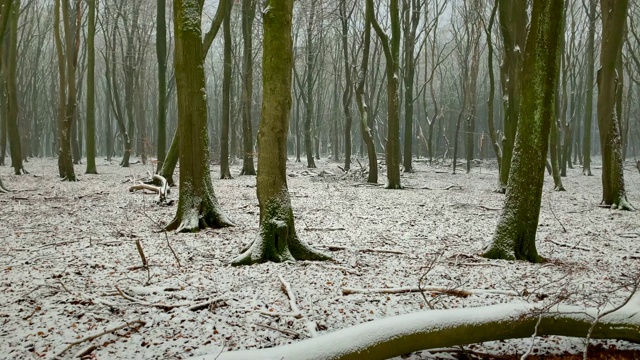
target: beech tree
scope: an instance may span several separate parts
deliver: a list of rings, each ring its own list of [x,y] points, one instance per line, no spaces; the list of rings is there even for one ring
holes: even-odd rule
[[[87,164],[85,173],[90,174],[97,174],[95,159],[96,146],[95,145],[95,47],[94,43],[96,24],[95,18],[96,8],[96,0],[88,0],[88,18],[87,53],[87,110],[87,117],[86,122],[87,126],[86,133]]]
[[[368,19],[379,38],[385,55],[387,76],[387,94],[388,128],[385,158],[387,170],[387,189],[402,189],[400,174],[400,103],[399,94],[400,30],[399,5],[398,0],[390,0],[389,5],[389,12],[391,20],[391,37],[385,33],[377,20],[373,10],[367,13]],[[372,0],[367,0],[372,10],[373,8]]]
[[[621,113],[620,108],[616,106],[616,102],[622,95],[622,81],[623,73],[618,65],[622,63],[622,49],[628,4],[628,0],[601,0],[602,38],[600,56],[600,66],[597,77],[598,88],[597,111],[602,159],[602,179],[603,191],[602,204],[625,210],[634,210],[633,206],[628,202],[625,188],[622,149],[620,122]]]
[[[253,28],[253,24],[255,16],[256,0],[242,0],[242,26],[243,48],[242,77],[242,130],[243,165],[241,175],[256,175],[254,164],[254,147],[253,149],[254,140],[252,126],[253,88]]]
[[[491,243],[483,256],[496,259],[515,259],[536,262],[541,261],[535,245],[544,176],[545,159],[547,151],[550,127],[553,120],[559,67],[560,45],[562,34],[564,0],[534,0],[531,23],[524,52],[522,80],[527,86],[522,87],[519,108],[519,121],[506,195],[505,203]]]
[[[215,196],[210,176],[207,127],[207,111],[205,77],[203,62],[205,50],[202,42],[201,21],[203,1],[175,0],[173,6],[175,45],[175,71],[178,101],[178,116],[179,152],[181,168],[179,174],[180,182],[178,206],[175,217],[167,226],[165,230],[190,231],[197,231],[202,228],[211,227],[219,228],[233,225],[221,208]]]
[[[286,172],[287,150],[287,132],[290,120],[293,55],[292,24],[293,0],[267,0],[262,11],[264,32],[262,69],[263,93],[262,109],[258,137],[258,146],[260,150],[258,155],[257,193],[260,209],[260,224],[258,236],[246,250],[233,261],[233,265],[248,265],[268,261],[280,262],[290,260],[326,260],[328,256],[310,247],[301,241],[295,230],[294,217],[288,190]]]

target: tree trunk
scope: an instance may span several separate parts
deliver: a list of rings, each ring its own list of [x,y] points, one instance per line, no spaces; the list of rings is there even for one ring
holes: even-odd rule
[[[226,15],[223,21],[224,53],[223,57],[222,106],[221,128],[220,135],[220,179],[232,179],[229,166],[229,138],[231,115],[231,88],[232,66],[231,49],[232,45],[231,40],[230,16],[232,6],[228,6]]]
[[[619,106],[617,106],[617,98],[622,95],[622,72],[617,70],[617,65],[621,58],[628,4],[628,0],[601,0],[602,26],[602,38],[600,56],[600,62],[601,66],[598,72],[598,93],[597,108],[602,158],[602,175],[603,193],[602,204],[625,210],[634,210],[633,206],[628,202],[625,188],[623,164]]]
[[[563,19],[563,0],[534,0],[530,30],[525,49],[522,79],[527,86],[522,88],[520,102],[519,121],[513,156],[514,161],[510,170],[505,202],[492,242],[486,250],[484,256],[491,258],[525,260],[538,263],[542,258],[538,255],[535,245],[544,175],[544,167],[549,138],[550,125],[553,120],[556,94]]]
[[[350,170],[352,150],[352,144],[351,131],[353,120],[351,112],[351,108],[353,96],[353,86],[351,74],[351,62],[348,53],[348,19],[353,13],[353,7],[347,16],[346,0],[341,0],[339,6],[341,26],[341,42],[342,46],[345,80],[345,87],[342,98],[342,104],[345,121],[344,142],[345,146],[344,150],[345,156],[344,172]],[[334,155],[337,156],[338,152],[336,140],[334,147]],[[338,137],[337,132],[334,136]]]
[[[201,5],[197,2],[185,0],[176,0],[173,4],[175,44],[175,70],[178,104],[178,120],[179,152],[181,168],[178,206],[175,218],[167,225],[166,230],[189,231],[197,231],[202,228],[232,226],[233,224],[222,211],[214,194],[209,168],[209,161],[207,125],[207,103],[202,89],[206,89],[203,56],[204,48],[202,44],[200,27],[202,11]]]
[[[258,161],[257,194],[260,207],[260,233],[251,246],[233,261],[232,265],[248,265],[268,261],[280,262],[290,260],[323,260],[329,257],[311,248],[299,239],[295,230],[293,212],[287,186],[286,168],[287,154],[287,137],[291,107],[291,90],[293,54],[291,30],[292,24],[293,0],[270,1],[268,11],[263,11],[264,40],[263,51],[263,91],[262,112],[258,137]]]
[[[86,174],[97,174],[97,171],[95,159],[96,155],[95,132],[95,48],[94,44],[95,34],[95,16],[96,10],[95,6],[96,0],[88,0],[88,16],[87,53],[87,94],[86,143],[87,159]]]
[[[499,15],[500,25],[503,37],[504,56],[501,68],[501,73],[505,107],[504,116],[504,130],[502,144],[502,163],[500,175],[500,184],[498,192],[505,192],[509,177],[514,143],[518,125],[519,106],[521,86],[520,76],[522,65],[522,53],[525,46],[527,31],[527,0],[499,0]]]
[[[167,83],[166,79],[167,61],[166,28],[166,0],[157,0],[156,38],[156,54],[158,65],[158,90],[157,137],[157,164],[156,173],[160,173],[166,156],[166,130],[167,92]]]
[[[17,78],[18,44],[18,25],[21,6],[19,0],[15,0],[9,15],[8,35],[4,40],[2,48],[4,48],[3,55],[4,59],[1,62],[3,67],[2,71],[6,86],[6,123],[10,149],[12,166],[16,175],[27,173],[24,169],[23,164],[21,141],[18,123],[19,117],[18,89]]]
[[[243,155],[243,165],[241,175],[256,175],[254,164],[254,139],[252,127],[253,80],[253,50],[252,43],[253,25],[255,14],[256,0],[242,0],[242,24],[243,46],[242,107],[242,119],[243,129],[242,133]]]
[[[582,175],[592,176],[591,167],[591,137],[592,129],[593,107],[593,97],[595,57],[595,45],[594,47],[595,37],[596,7],[597,0],[589,0],[589,12],[587,20],[589,29],[588,31],[586,51],[587,61],[587,73],[585,81],[586,83],[586,95],[585,110],[584,125],[583,146],[582,150],[583,154],[583,168]]]

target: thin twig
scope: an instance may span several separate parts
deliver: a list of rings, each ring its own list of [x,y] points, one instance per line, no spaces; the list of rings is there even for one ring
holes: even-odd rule
[[[550,199],[548,199],[549,209],[550,207],[551,212],[554,217],[558,222],[562,228],[564,233],[567,233],[567,231],[565,227],[558,218],[555,213],[552,206]]]
[[[278,328],[265,324],[260,323],[256,323],[256,325],[262,327],[272,330],[276,331],[289,335],[300,338],[302,338],[302,336],[301,334],[291,330]]]
[[[302,318],[302,314],[299,309],[297,305],[295,295],[289,283],[285,281],[281,275],[277,275],[281,283],[281,288],[288,298],[292,312],[296,318]]]
[[[143,326],[147,323],[141,320],[134,320],[118,326],[111,328],[105,329],[104,331],[91,335],[87,336],[69,344],[61,351],[56,354],[54,358],[58,358],[72,347],[108,334],[113,333],[117,331],[136,324]]]

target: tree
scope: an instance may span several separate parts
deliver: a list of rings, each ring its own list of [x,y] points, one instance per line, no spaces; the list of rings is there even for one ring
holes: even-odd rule
[[[226,11],[222,26],[223,28],[224,45],[223,58],[222,105],[222,116],[220,136],[220,179],[232,179],[229,166],[229,135],[231,116],[231,80],[232,74],[232,46],[230,22],[231,22],[230,16],[232,6],[227,6]]]
[[[527,31],[527,17],[526,6],[527,0],[498,0],[499,4],[499,19],[503,42],[503,62],[501,66],[501,81],[503,90],[504,114],[504,128],[502,144],[502,161],[499,181],[498,192],[504,193],[508,182],[515,138],[518,126],[518,121],[521,81],[520,77],[522,65],[522,50],[525,46]]]
[[[54,36],[56,45],[60,83],[59,93],[58,118],[59,153],[58,164],[59,174],[64,180],[71,181],[77,181],[73,165],[71,149],[71,132],[73,122],[77,108],[76,87],[76,73],[78,53],[78,42],[75,41],[77,34],[76,21],[71,21],[70,10],[70,6],[67,0],[56,0],[54,14]],[[64,50],[60,30],[60,12],[62,12],[62,20],[64,32]]]
[[[157,117],[158,121],[157,146],[157,168],[156,172],[160,173],[166,156],[166,106],[167,90],[166,73],[167,67],[166,22],[166,0],[157,0],[156,38],[156,53],[158,64],[158,110]]]
[[[404,45],[404,118],[404,141],[403,164],[404,172],[413,172],[412,163],[414,128],[413,118],[414,116],[414,85],[417,59],[420,51],[415,55],[415,50],[417,43],[417,33],[418,27],[422,13],[423,0],[402,0],[403,17]]]
[[[85,173],[90,174],[97,174],[95,159],[96,146],[95,143],[95,47],[94,43],[96,24],[95,20],[96,8],[96,0],[88,0],[88,21],[87,50],[87,99],[86,138],[87,164]]]
[[[369,20],[372,16],[373,9],[370,2],[366,2],[365,9],[365,23],[363,37],[363,53],[360,66],[357,85],[355,91],[355,96],[360,118],[360,130],[362,137],[367,149],[369,171],[368,175],[367,182],[372,183],[377,183],[378,179],[378,172],[377,155],[372,131],[371,118],[371,111],[368,104],[366,103],[364,90],[367,76],[371,38],[371,24]]]
[[[400,154],[399,127],[400,120],[399,119],[399,75],[400,30],[399,7],[398,0],[390,0],[389,12],[391,20],[391,38],[385,33],[377,20],[373,11],[367,14],[371,23],[379,38],[382,45],[386,61],[387,81],[387,90],[388,102],[387,106],[388,114],[388,131],[385,158],[387,170],[387,189],[401,189],[400,170],[399,164]],[[367,0],[373,10],[372,0]]]
[[[563,0],[534,0],[531,23],[524,53],[522,80],[527,86],[522,88],[519,104],[519,121],[505,202],[492,242],[486,250],[484,256],[489,258],[526,260],[532,262],[539,262],[542,258],[538,255],[535,245],[544,176],[545,160],[548,146],[550,126],[554,116],[560,51],[563,23]]]
[[[344,138],[345,146],[344,150],[345,154],[345,160],[344,171],[349,171],[350,169],[352,150],[352,142],[351,131],[353,119],[351,112],[351,109],[353,97],[353,81],[351,75],[351,62],[349,57],[348,44],[348,20],[353,13],[355,6],[351,7],[351,10],[347,14],[346,0],[340,0],[339,5],[339,12],[341,27],[341,44],[343,56],[345,84],[345,86],[342,97],[342,106],[345,119],[345,125]],[[336,158],[338,153],[337,148],[337,140],[333,150]]]
[[[258,136],[259,150],[258,157],[257,193],[260,209],[260,226],[258,236],[246,251],[233,260],[233,265],[247,265],[268,261],[280,262],[290,260],[326,260],[328,256],[311,248],[299,239],[295,231],[293,211],[288,191],[286,171],[287,151],[287,137],[291,107],[291,76],[293,60],[292,22],[293,0],[268,0],[263,11],[264,38],[263,43],[263,94],[262,111]]]
[[[600,66],[597,77],[598,88],[597,111],[602,159],[602,175],[603,193],[602,204],[625,210],[634,210],[633,206],[628,202],[625,188],[622,152],[622,145],[620,123],[621,112],[620,107],[616,106],[617,101],[622,95],[622,82],[623,72],[618,70],[618,65],[622,60],[622,49],[628,4],[628,0],[601,0],[602,26],[602,38],[600,56]]]
[[[253,158],[254,148],[253,149],[254,140],[252,126],[253,78],[253,48],[252,44],[253,32],[253,25],[255,14],[256,0],[242,0],[242,26],[243,46],[242,91],[242,119],[243,165],[241,175],[256,175]]]
[[[180,186],[178,206],[175,218],[167,225],[166,230],[189,231],[197,231],[202,228],[211,227],[219,228],[233,225],[221,208],[215,196],[210,176],[207,127],[207,109],[205,88],[204,57],[205,48],[202,42],[201,28],[202,2],[187,0],[175,0],[173,6],[175,45],[175,70],[178,104],[178,117],[179,151],[181,169],[179,174]]]
[[[11,158],[12,166],[16,175],[26,173],[23,164],[22,150],[20,134],[18,125],[20,108],[19,110],[17,75],[18,49],[18,33],[19,29],[18,24],[20,13],[21,5],[19,0],[13,0],[13,5],[7,14],[8,18],[8,31],[7,35],[4,39],[0,38],[2,45],[2,52],[0,62],[2,66],[1,72],[4,78],[6,97],[1,100],[5,102],[4,107],[5,112],[4,116],[10,145]],[[5,5],[7,9],[10,7]]]

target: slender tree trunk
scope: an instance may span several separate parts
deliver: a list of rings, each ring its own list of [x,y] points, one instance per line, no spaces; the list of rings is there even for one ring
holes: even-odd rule
[[[589,12],[587,20],[589,29],[587,37],[586,54],[587,57],[586,94],[583,143],[582,153],[583,151],[583,175],[592,176],[591,167],[591,141],[593,110],[593,99],[595,56],[595,22],[597,21],[596,12],[596,8],[597,0],[589,0]]]
[[[220,139],[220,179],[232,179],[229,167],[229,138],[231,111],[231,79],[232,75],[231,32],[230,23],[231,5],[227,9],[227,13],[223,21],[224,51],[223,59],[222,108],[222,113]]]
[[[242,0],[242,24],[243,46],[242,105],[242,119],[243,129],[242,133],[243,151],[243,165],[241,175],[256,175],[254,164],[254,139],[252,127],[253,80],[253,35],[253,25],[255,14],[256,0]]]
[[[87,164],[85,173],[90,174],[97,174],[97,171],[95,159],[96,155],[95,132],[95,47],[94,43],[96,22],[95,24],[96,4],[96,0],[88,0],[88,17],[87,54],[87,116],[86,142],[87,156]]]
[[[353,10],[347,14],[346,4],[346,0],[341,0],[339,6],[341,26],[341,40],[344,66],[345,86],[342,98],[342,105],[345,118],[344,145],[345,160],[344,171],[350,171],[352,148],[352,144],[351,131],[353,120],[351,112],[351,108],[353,96],[353,86],[351,74],[351,62],[349,58],[348,47],[348,18],[353,14]],[[334,150],[336,157],[338,153],[337,142],[336,140],[336,146],[334,146]],[[337,132],[334,136],[338,137]]]

